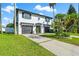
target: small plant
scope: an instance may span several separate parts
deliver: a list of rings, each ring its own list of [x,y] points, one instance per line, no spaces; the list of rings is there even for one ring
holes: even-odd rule
[[[66,38],[70,36],[69,34],[65,33],[56,33],[54,37],[58,39],[62,38]]]
[[[70,35],[66,33],[62,33],[61,36],[64,37],[69,37]]]

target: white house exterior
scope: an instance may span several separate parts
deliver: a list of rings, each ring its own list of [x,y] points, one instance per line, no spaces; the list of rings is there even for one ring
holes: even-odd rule
[[[13,33],[14,32],[14,28],[6,27],[5,30],[6,33]]]
[[[16,20],[17,26],[16,24],[17,28],[17,34],[29,34],[27,33],[31,34],[42,33],[49,32],[50,27],[52,19],[53,18],[43,15],[39,15],[41,14],[34,13],[24,10],[20,9],[16,9]]]

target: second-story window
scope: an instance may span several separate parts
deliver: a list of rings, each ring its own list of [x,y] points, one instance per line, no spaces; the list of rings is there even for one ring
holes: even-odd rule
[[[45,20],[46,22],[50,22],[50,18],[47,18],[46,16]]]
[[[40,17],[38,17],[38,20],[40,20]]]
[[[31,14],[30,13],[22,12],[22,18],[29,19],[31,19]]]

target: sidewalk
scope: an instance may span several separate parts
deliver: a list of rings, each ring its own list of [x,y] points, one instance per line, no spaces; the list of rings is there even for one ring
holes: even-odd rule
[[[65,43],[60,41],[54,40],[47,38],[36,35],[30,34],[25,34],[24,36],[28,37],[29,38],[37,43],[43,47],[47,49],[53,53],[58,56],[79,56],[79,46],[76,46],[71,44]]]
[[[73,35],[69,36],[72,38],[72,37],[77,38],[79,38],[79,36]]]

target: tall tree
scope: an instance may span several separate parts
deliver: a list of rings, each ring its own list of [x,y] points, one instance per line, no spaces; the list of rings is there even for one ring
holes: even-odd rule
[[[2,34],[2,20],[1,9],[1,2],[0,4],[0,31]]]
[[[71,3],[67,13],[68,14],[76,13],[76,11],[73,5]]]
[[[50,8],[53,8],[53,19],[55,22],[55,17],[54,8],[56,4],[57,3],[49,3]],[[53,25],[53,29],[54,27],[56,25]]]
[[[61,21],[64,21],[65,14],[56,14],[55,18],[57,19],[61,19]]]
[[[55,27],[59,30],[57,31],[63,32],[64,29],[65,31],[64,22],[65,18],[64,20],[65,16],[65,14],[57,14],[55,17],[55,22],[57,27]]]
[[[8,23],[6,27],[13,28],[14,26],[14,24],[13,23],[9,23],[9,25]]]
[[[56,3],[49,3],[50,8],[53,8],[53,20],[55,15],[54,10],[54,5],[55,7]]]
[[[65,23],[67,31],[75,32],[76,34],[77,30],[76,32],[77,28],[78,16],[79,15],[73,13],[71,14],[66,15],[66,19]]]
[[[14,3],[14,34],[17,34],[16,27],[16,3]]]

